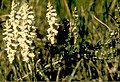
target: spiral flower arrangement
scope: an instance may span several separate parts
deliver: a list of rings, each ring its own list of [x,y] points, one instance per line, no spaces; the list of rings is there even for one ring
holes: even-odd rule
[[[57,20],[56,16],[57,16],[56,10],[55,10],[50,2],[48,2],[47,8],[47,12],[46,17],[49,24],[50,28],[47,29],[47,33],[48,33],[47,37],[48,39],[51,43],[52,44],[56,43],[55,42],[55,37],[58,33],[58,32],[55,28],[54,26],[58,26]]]
[[[22,56],[23,61],[28,62],[29,60],[29,58],[34,58],[35,56],[34,51],[34,47],[32,45],[33,42],[36,34],[35,32],[36,28],[34,25],[34,12],[32,11],[32,7],[30,7],[25,3],[20,6],[20,5],[15,3],[14,0],[13,0],[10,14],[8,16],[9,18],[10,19],[6,20],[6,22],[3,34],[4,38],[3,39],[5,47],[5,50],[8,56],[7,56],[9,60],[10,63],[12,63],[15,58],[15,56]]]

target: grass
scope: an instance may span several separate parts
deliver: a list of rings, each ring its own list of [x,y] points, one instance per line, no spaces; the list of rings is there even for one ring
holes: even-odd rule
[[[0,81],[12,81],[10,80],[19,81],[42,81],[44,80],[49,82],[50,81],[119,81],[120,79],[120,61],[119,57],[120,49],[120,41],[119,36],[120,38],[119,24],[120,20],[119,19],[119,11],[120,1],[118,0],[100,0],[102,1],[96,0],[83,0],[85,1],[77,0],[50,0],[54,9],[56,9],[58,22],[59,24],[59,29],[54,26],[58,33],[55,37],[55,43],[51,45],[51,42],[47,40],[47,29],[50,27],[46,17],[47,9],[47,4],[48,0],[29,0],[27,1],[30,6],[33,6],[33,8],[35,19],[35,25],[37,28],[36,32],[37,36],[34,40],[33,46],[35,47],[34,52],[35,56],[33,61],[32,58],[29,63],[24,62],[20,59],[19,58],[15,60],[12,64],[9,63],[7,55],[4,50],[3,44],[4,45],[5,45],[3,39],[1,39],[5,36],[2,36],[3,31],[6,18],[6,15],[10,13],[11,3],[12,5],[12,0],[6,1],[8,0],[2,0],[0,3],[1,4],[0,9],[0,34],[1,32],[0,39],[0,47],[1,45],[0,52]],[[73,17],[73,12],[75,7],[76,7],[76,11],[75,12],[77,16],[78,14],[78,18]],[[20,1],[21,0],[16,0],[16,2]],[[22,0],[21,3],[25,3]]]

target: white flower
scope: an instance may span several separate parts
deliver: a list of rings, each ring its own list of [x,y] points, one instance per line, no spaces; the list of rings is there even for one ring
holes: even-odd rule
[[[19,24],[19,20],[15,20],[13,21],[17,24]]]
[[[56,17],[57,15],[57,13],[51,13],[52,16]],[[52,11],[53,11],[53,10],[52,9]]]
[[[28,15],[28,18],[33,19],[34,19],[34,16],[32,15]]]
[[[29,14],[33,14],[34,12],[33,11],[29,11]]]
[[[47,29],[48,34],[51,33],[52,29],[53,30],[53,27]]]
[[[48,11],[46,15],[50,28],[47,29],[47,34],[48,32],[47,39],[50,40],[51,44],[54,44],[55,42],[55,36],[56,36],[58,32],[55,28],[54,30],[54,25],[58,26],[57,21],[56,23],[57,19],[56,17],[57,15],[55,8],[54,10],[53,7],[50,2],[49,0],[47,7],[48,7],[47,10]]]
[[[6,22],[3,34],[4,38],[3,39],[5,42],[4,41],[5,45],[5,51],[7,52],[8,56],[7,56],[11,64],[14,59],[15,54],[16,55],[20,56],[19,55],[22,55],[23,59],[23,61],[24,61],[28,62],[29,60],[28,56],[33,58],[36,55],[33,53],[34,47],[33,48],[32,43],[36,34],[35,32],[36,28],[34,25],[34,18],[33,11],[31,11],[31,7],[30,7],[25,3],[20,6],[19,4],[19,6],[14,3],[14,0],[13,0],[12,5],[11,11],[9,16],[9,18]],[[20,8],[17,7],[21,6],[20,7]],[[18,53],[19,51],[19,54]]]
[[[30,24],[32,24],[32,20],[28,20],[26,21]]]
[[[30,35],[35,36],[37,34],[34,32],[30,32]]]
[[[27,57],[23,57],[23,61],[28,62],[29,60],[29,58]]]
[[[23,16],[22,19],[25,20],[27,19],[27,16]],[[23,15],[24,15],[24,14],[23,13]]]
[[[22,17],[20,15],[16,15],[16,18],[19,19]]]
[[[47,38],[49,41],[52,36],[50,33],[48,36],[47,34]]]
[[[36,57],[35,56],[34,53],[29,53],[29,55],[28,56],[32,58]]]
[[[16,50],[10,50],[10,54],[11,52],[12,54],[16,52]],[[8,57],[10,55],[9,53]]]
[[[12,57],[9,57],[9,62],[12,63],[14,59],[13,55]]]
[[[55,23],[56,19],[55,17],[50,17],[52,18],[48,21],[50,25],[53,25]]]
[[[58,31],[54,29],[52,31],[56,36],[58,33]]]
[[[15,47],[16,49],[19,44],[15,44],[13,43],[12,42],[11,46]]]
[[[27,43],[31,44],[32,42],[32,40],[26,40]]]
[[[35,28],[37,27],[33,26],[30,28],[37,29]]]
[[[14,35],[10,33],[7,33],[9,37],[13,37]]]
[[[54,39],[55,41],[54,37],[51,37],[50,40],[51,40],[51,44],[54,44],[55,43]]]

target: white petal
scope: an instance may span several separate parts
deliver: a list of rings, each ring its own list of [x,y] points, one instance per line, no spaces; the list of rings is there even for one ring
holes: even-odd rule
[[[34,53],[29,53],[29,55],[28,56],[32,58],[35,57]]]
[[[34,16],[32,15],[28,15],[28,18],[33,19],[34,19]]]
[[[30,24],[32,24],[32,20],[28,20],[26,21]]]
[[[20,15],[16,15],[16,18],[19,19],[22,17]]]

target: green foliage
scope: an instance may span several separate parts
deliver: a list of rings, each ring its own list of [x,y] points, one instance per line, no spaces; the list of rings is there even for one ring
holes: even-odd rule
[[[20,59],[16,60],[13,64],[9,64],[7,56],[4,51],[2,38],[4,37],[0,34],[0,47],[1,45],[0,52],[0,81],[7,81],[11,80],[20,81],[44,81],[42,80],[51,81],[51,80],[58,81],[107,81],[109,80],[116,81],[120,80],[120,58],[119,60],[120,52],[120,32],[119,30],[120,24],[119,15],[120,11],[119,5],[120,7],[120,1],[118,0],[50,0],[54,8],[57,12],[57,18],[59,22],[59,28],[56,29],[58,32],[57,36],[55,37],[57,41],[53,44],[51,44],[49,40],[48,42],[46,35],[47,35],[47,30],[50,26],[49,25],[46,17],[47,9],[47,4],[49,0],[28,0],[26,1],[30,4],[29,5],[33,6],[35,18],[35,24],[37,28],[36,32],[37,36],[34,41],[33,46],[35,47],[34,52],[35,56],[34,60],[31,60],[29,64],[19,60]],[[12,1],[10,0],[2,0],[0,4],[1,4],[0,9],[0,33],[2,34],[4,26],[4,22],[2,19],[3,15],[8,14],[9,14]],[[78,15],[78,18],[75,18],[74,15]],[[23,1],[25,0],[20,0],[22,5]],[[76,7],[76,11],[74,11],[75,6]],[[15,1],[18,2],[19,0]],[[75,12],[75,14],[72,13]]]

